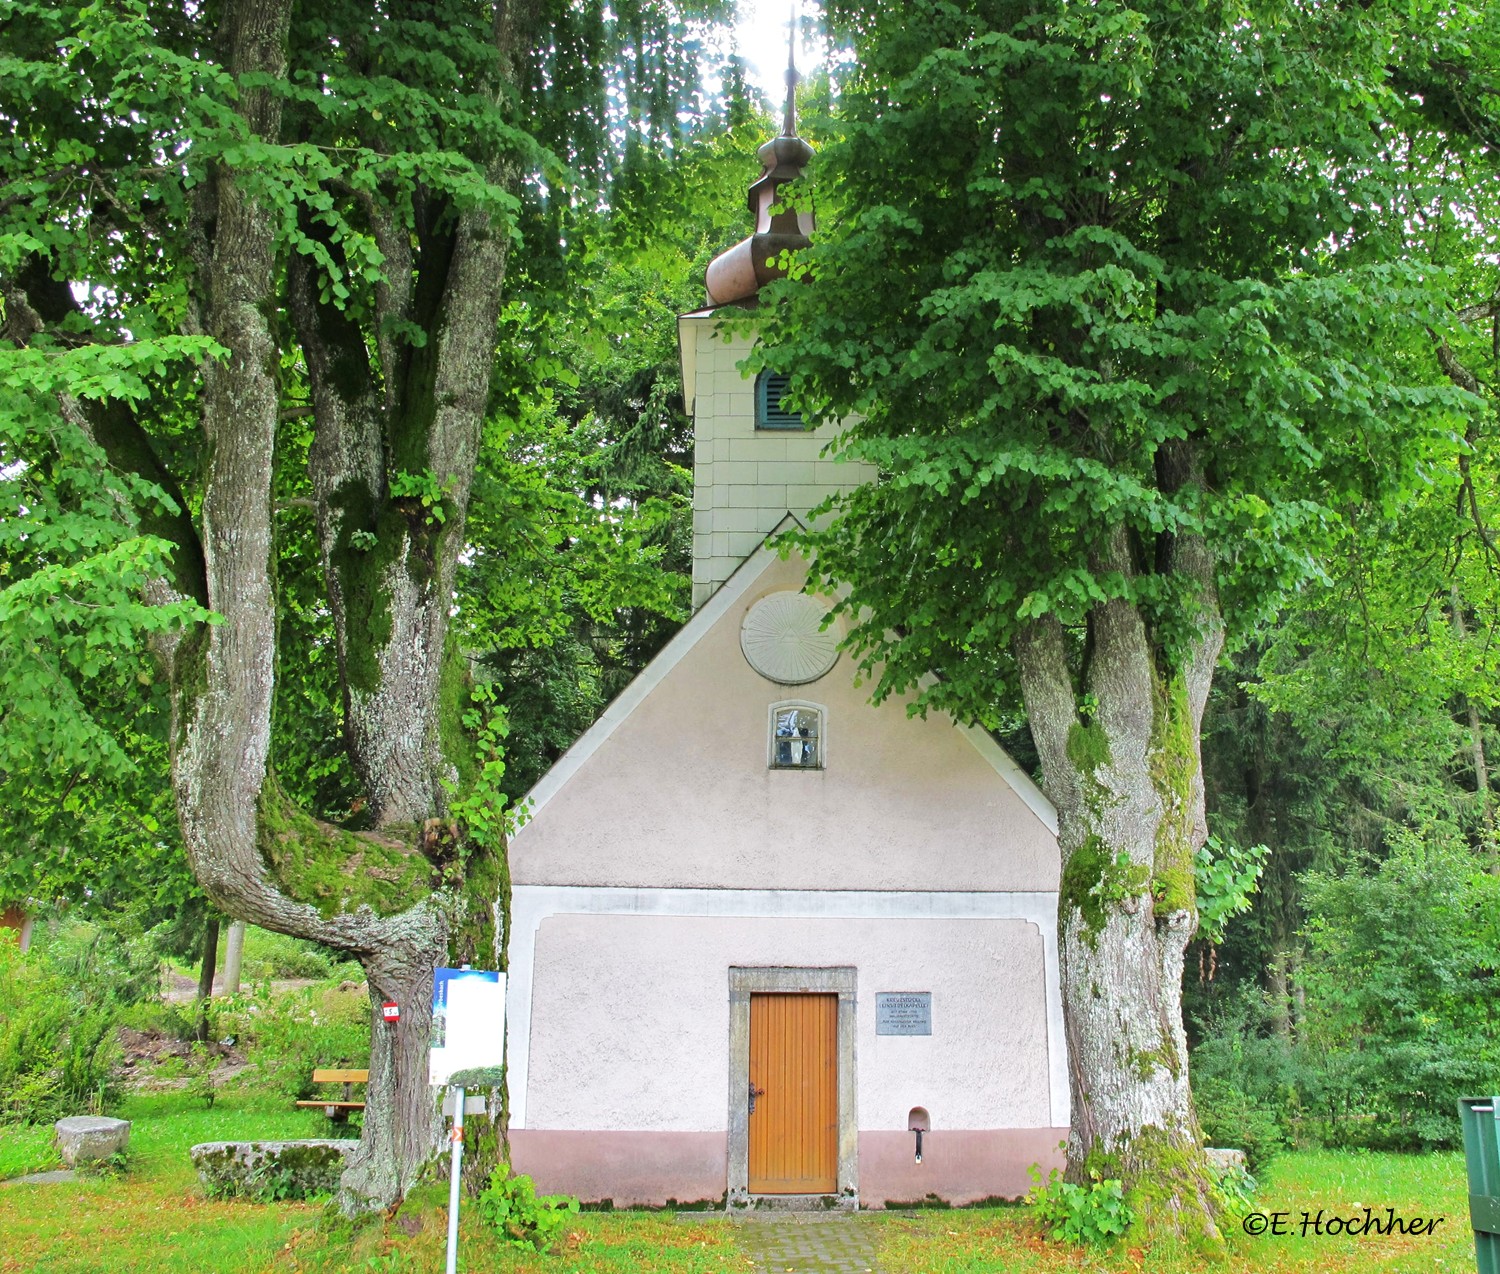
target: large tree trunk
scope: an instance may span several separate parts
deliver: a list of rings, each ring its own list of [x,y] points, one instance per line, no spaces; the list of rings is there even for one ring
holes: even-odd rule
[[[1122,1179],[1147,1228],[1191,1236],[1215,1234],[1210,1179],[1189,1087],[1187,1049],[1180,1008],[1184,952],[1197,924],[1192,856],[1206,837],[1200,757],[1201,718],[1222,637],[1209,579],[1199,634],[1186,658],[1169,670],[1136,609],[1122,600],[1098,606],[1091,612],[1085,665],[1076,683],[1062,626],[1050,617],[1032,621],[1014,646],[1030,725],[1041,757],[1044,789],[1058,809],[1062,872],[1059,906],[1061,977],[1070,1067],[1072,1122],[1067,1152],[1067,1176],[1079,1184],[1096,1175]],[[1130,571],[1129,551],[1122,532],[1096,573]],[[1174,551],[1202,582],[1207,562],[1189,560],[1201,547],[1179,544]]]
[[[454,773],[441,741],[441,683],[455,674],[447,640],[453,588],[491,377],[509,237],[483,209],[458,209],[448,198],[427,194],[416,200],[414,223],[370,200],[363,209],[386,262],[385,281],[375,294],[374,355],[363,331],[330,299],[307,256],[290,262],[290,309],[313,397],[316,423],[310,465],[316,502],[318,536],[337,642],[349,751],[378,827],[417,823],[443,814]],[[530,0],[496,6],[493,32],[499,79],[512,80],[538,17]],[[487,165],[486,177],[494,188],[518,191],[522,171],[513,157],[496,154]],[[429,507],[407,489],[417,480],[442,497],[439,508]],[[420,346],[391,334],[416,328],[427,336]],[[498,102],[503,85],[493,82],[474,86]],[[311,220],[306,233],[327,236]],[[332,258],[341,255],[337,244],[326,243]]]
[[[375,1016],[369,1093],[382,1095],[378,1119],[367,1108],[363,1143],[343,1181],[346,1203],[397,1198],[436,1146],[442,1124],[425,1073],[433,969],[442,963],[504,966],[499,942],[508,892],[502,851],[458,844],[460,829],[448,822],[449,791],[459,776],[443,737],[442,711],[467,673],[448,633],[455,577],[493,363],[508,243],[507,233],[480,210],[458,211],[442,199],[423,196],[412,228],[391,210],[367,206],[372,231],[386,258],[386,282],[376,291],[374,355],[364,333],[328,298],[307,257],[289,263],[290,310],[313,398],[315,426],[310,462],[321,557],[333,621],[343,691],[345,737],[376,828],[415,839],[460,890],[442,928],[426,922],[363,959],[374,1005],[394,998],[403,1012],[394,1031]],[[505,1152],[504,1091],[495,1094],[492,1119],[470,1119],[466,1176],[480,1183]],[[501,76],[510,75],[535,15],[531,5],[499,5],[494,33]],[[521,177],[514,161],[496,156],[486,174],[494,187],[515,189]],[[415,478],[442,497],[434,508],[408,489]],[[395,340],[389,333],[415,327],[427,334],[421,346]],[[479,86],[498,97],[499,84]]]
[[[275,781],[269,752],[276,652],[271,484],[279,395],[274,335],[277,214],[254,197],[240,173],[221,165],[205,195],[202,324],[229,353],[206,368],[202,415],[207,448],[201,519],[208,605],[222,620],[167,644],[174,717],[173,775],[186,847],[194,872],[215,904],[239,919],[355,953],[367,971],[374,1006],[387,997],[401,1005],[400,1024],[388,1028],[372,1005],[371,1075],[362,1142],[343,1178],[342,1199],[347,1211],[389,1207],[413,1184],[440,1144],[441,1118],[425,1074],[433,969],[447,959],[454,933],[477,964],[497,959],[491,896],[469,909],[449,868],[455,855],[452,830],[411,829],[404,852],[434,851],[429,881],[450,883],[384,914],[354,893],[375,852],[402,855],[393,838],[357,837],[293,810]],[[369,599],[371,608],[388,605],[393,638],[406,642],[408,662],[392,669],[390,642],[354,625],[341,626],[340,656],[372,646],[380,671],[369,692],[388,706],[380,724],[397,732],[381,749],[356,727],[356,755],[374,790],[380,823],[419,822],[441,813],[436,687],[462,507],[451,541],[423,546],[438,560],[426,578]],[[467,277],[451,302],[464,313],[433,338],[442,350],[456,327],[466,382],[439,384],[462,438],[432,451],[433,467],[462,476],[465,495],[489,365],[474,349],[494,340],[499,266],[479,284]],[[234,76],[284,77],[290,0],[242,0],[225,12],[226,59]],[[280,133],[280,99],[265,88],[245,87],[238,102],[251,134],[274,141]],[[309,860],[338,883],[333,899],[306,884]],[[497,875],[490,857],[468,864],[481,889],[489,893]],[[483,241],[489,230],[476,222],[469,238]],[[396,538],[402,547],[418,539],[416,531]]]
[[[403,1197],[442,1142],[441,1111],[428,1080],[428,1053],[434,968],[441,964],[447,947],[447,925],[436,909],[419,908],[404,918],[400,939],[386,942],[379,952],[363,958],[371,998],[372,1038],[366,1112],[360,1146],[351,1159],[341,1182],[341,1202],[350,1213],[387,1206]],[[401,1015],[395,1025],[384,1022],[380,1005],[388,1000],[398,1003]]]
[[[149,602],[189,596],[215,613],[215,622],[153,642],[171,680],[173,781],[189,864],[215,906],[240,921],[322,942],[358,957],[370,978],[374,1037],[363,1143],[342,1182],[348,1209],[391,1205],[432,1161],[442,1127],[425,1069],[433,968],[444,963],[503,967],[503,928],[509,893],[503,846],[492,831],[467,842],[458,816],[485,802],[483,788],[464,789],[466,664],[449,631],[456,571],[492,370],[506,261],[528,147],[513,129],[531,77],[517,68],[537,50],[537,0],[484,4],[490,27],[462,31],[465,83],[438,68],[434,103],[456,90],[465,101],[487,97],[487,123],[453,135],[471,181],[407,173],[374,182],[329,176],[311,198],[302,161],[271,149],[286,139],[329,149],[327,132],[291,137],[297,105],[283,118],[293,11],[291,0],[227,0],[212,14],[212,55],[236,82],[187,154],[207,175],[191,184],[185,237],[192,257],[183,330],[212,336],[224,353],[203,366],[201,471],[197,520],[127,401],[63,403],[90,429],[111,463],[160,484],[177,507],[120,511],[176,545],[171,575],[146,586]],[[343,691],[344,735],[375,826],[356,834],[298,810],[277,781],[271,726],[278,654],[272,489],[288,317],[299,344],[316,417],[310,465],[319,543]],[[58,264],[40,250],[5,287],[5,335],[16,341],[82,312]],[[303,210],[301,233],[327,248],[316,269],[342,256],[341,231],[370,232],[383,255],[382,279],[341,308],[324,294],[303,239],[287,252],[289,209]],[[360,67],[369,26],[350,10],[351,28],[313,37],[358,74],[389,75],[390,66]],[[476,1179],[503,1153],[503,1087],[495,1126],[471,1120],[481,1151],[465,1158]],[[366,158],[382,154],[390,140],[367,112]],[[401,1005],[399,1025],[387,1026],[375,1006],[389,998]],[[184,117],[169,110],[163,127],[174,137]]]
[[[382,291],[388,305],[400,300],[407,308],[382,315],[382,326],[398,321],[436,329],[423,349],[391,353],[394,366],[371,367],[362,334],[329,302],[319,299],[319,283],[305,259],[291,265],[292,313],[308,369],[316,420],[311,460],[319,539],[344,689],[346,738],[377,827],[418,823],[443,814],[454,770],[443,754],[439,717],[446,648],[455,575],[493,358],[506,253],[505,237],[481,218],[465,215],[452,227],[419,227],[425,273],[439,276],[420,288]],[[428,507],[401,487],[418,476],[442,493],[440,507]],[[414,308],[414,295],[428,299],[426,308]]]

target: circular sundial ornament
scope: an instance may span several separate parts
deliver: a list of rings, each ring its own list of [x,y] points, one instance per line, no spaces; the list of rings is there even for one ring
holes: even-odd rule
[[[764,597],[751,606],[741,625],[741,649],[748,663],[764,678],[783,685],[797,685],[817,680],[832,668],[838,657],[838,640],[836,631],[822,627],[828,608],[814,597],[799,592],[781,591]]]

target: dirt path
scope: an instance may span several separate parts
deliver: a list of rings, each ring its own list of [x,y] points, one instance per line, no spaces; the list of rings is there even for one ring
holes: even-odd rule
[[[194,977],[170,971],[164,976],[162,998],[166,1003],[175,1004],[189,1002],[197,996],[198,980]],[[300,978],[271,981],[272,992],[279,996],[287,992],[316,984],[317,979]],[[222,976],[216,976],[213,994],[217,996],[224,994]],[[243,981],[242,990],[248,989],[251,984]]]
[[[169,1033],[157,1030],[141,1031],[125,1026],[118,1035],[122,1055],[120,1069],[126,1087],[142,1091],[159,1091],[181,1088],[193,1081],[188,1074],[160,1074],[161,1063],[176,1061],[186,1065],[193,1058],[193,1044]],[[211,1040],[208,1046],[217,1058],[212,1074],[215,1085],[233,1078],[253,1066],[242,1051],[226,1040]],[[168,969],[163,978],[162,1001],[169,1005],[190,1005],[197,996],[197,979]],[[284,979],[271,981],[272,994],[278,997],[316,983],[317,979]],[[222,978],[215,981],[215,995],[223,995]]]

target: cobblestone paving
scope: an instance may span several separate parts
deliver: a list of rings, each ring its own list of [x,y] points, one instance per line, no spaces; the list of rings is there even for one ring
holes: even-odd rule
[[[787,1213],[737,1218],[733,1221],[735,1238],[741,1250],[755,1261],[756,1269],[774,1274],[882,1274],[875,1260],[881,1229],[871,1218],[823,1213]]]

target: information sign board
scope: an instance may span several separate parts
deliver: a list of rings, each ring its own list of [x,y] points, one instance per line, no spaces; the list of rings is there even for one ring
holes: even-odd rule
[[[505,974],[493,971],[441,968],[435,971],[429,1063],[429,1084],[471,1088],[490,1087],[500,1082],[504,1059],[505,1011]]]

